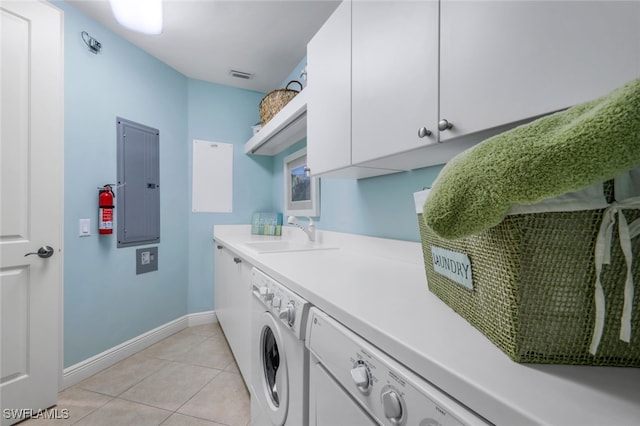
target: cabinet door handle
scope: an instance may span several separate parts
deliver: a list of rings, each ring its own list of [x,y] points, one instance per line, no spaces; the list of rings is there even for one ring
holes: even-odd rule
[[[238,264],[242,262],[242,260],[238,257],[234,257],[234,259],[233,259],[236,264]]]
[[[441,119],[438,123],[438,129],[441,131],[443,131],[451,129],[453,126],[453,124],[449,122],[445,119]]]
[[[420,127],[422,128],[418,129],[418,136],[419,138],[423,138],[427,136],[431,136],[432,134],[432,132],[428,129],[425,127]]]

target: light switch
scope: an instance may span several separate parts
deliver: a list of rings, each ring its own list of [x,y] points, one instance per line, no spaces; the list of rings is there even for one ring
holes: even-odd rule
[[[84,236],[89,236],[91,235],[90,230],[90,219],[80,219],[79,222],[79,236],[83,237]]]

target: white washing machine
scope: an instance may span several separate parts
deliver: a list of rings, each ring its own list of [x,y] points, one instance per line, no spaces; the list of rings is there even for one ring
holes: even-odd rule
[[[309,408],[309,426],[346,426],[387,425],[392,426],[413,425],[417,426],[488,425],[486,421],[421,378],[318,309],[311,308],[308,316],[306,345],[310,351]]]
[[[308,352],[304,344],[305,326],[309,305],[305,300],[256,268],[251,273],[252,302],[251,359],[251,421],[253,426],[302,426],[308,423],[308,382],[309,359]]]

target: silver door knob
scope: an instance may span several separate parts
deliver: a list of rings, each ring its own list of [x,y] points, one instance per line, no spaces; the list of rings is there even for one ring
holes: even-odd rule
[[[428,129],[425,127],[421,127],[418,131],[418,136],[419,138],[423,138],[427,136],[431,136],[432,134],[432,132]]]
[[[49,246],[43,246],[39,248],[37,252],[34,252],[28,253],[24,255],[25,257],[31,255],[37,255],[41,258],[48,258],[52,256],[54,252],[53,248]]]
[[[441,131],[443,131],[451,129],[453,126],[453,124],[449,122],[445,119],[441,119],[438,123],[438,129]]]

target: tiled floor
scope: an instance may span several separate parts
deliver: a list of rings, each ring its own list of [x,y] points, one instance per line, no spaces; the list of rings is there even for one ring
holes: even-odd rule
[[[250,403],[249,394],[240,375],[226,340],[218,324],[214,323],[187,328],[63,391],[59,395],[57,410],[59,415],[66,408],[70,417],[66,420],[32,419],[20,424],[26,426],[83,425],[136,425],[191,426],[236,425],[247,426],[250,422]]]

